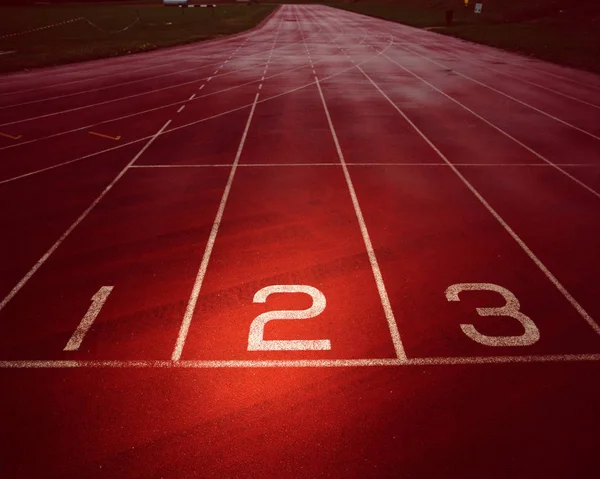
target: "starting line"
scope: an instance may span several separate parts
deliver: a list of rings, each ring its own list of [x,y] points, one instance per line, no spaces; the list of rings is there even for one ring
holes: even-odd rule
[[[368,367],[421,366],[483,364],[538,363],[573,362],[591,362],[600,361],[600,354],[569,354],[565,355],[494,356],[482,357],[441,357],[406,359],[349,359],[327,360],[174,360],[133,360],[129,361],[113,360],[26,360],[0,361],[0,369],[26,369],[30,368],[41,369],[94,368],[123,368],[146,369],[154,368],[171,369],[208,369],[231,368],[279,368],[283,367],[298,368]]]

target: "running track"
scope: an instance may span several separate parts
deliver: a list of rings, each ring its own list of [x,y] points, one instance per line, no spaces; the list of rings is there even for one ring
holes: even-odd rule
[[[6,76],[0,84],[0,222],[2,226],[0,280],[0,380],[2,395],[0,476],[9,478],[232,477],[591,477],[597,473],[600,390],[600,298],[600,77],[415,29],[321,6],[283,6],[258,28],[230,38],[139,55]]]

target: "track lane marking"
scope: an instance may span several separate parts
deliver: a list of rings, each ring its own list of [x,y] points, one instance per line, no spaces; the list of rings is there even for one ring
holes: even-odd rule
[[[406,360],[407,358],[400,336],[396,321],[391,306],[385,285],[362,212],[340,144],[318,79],[315,75],[315,81],[327,121],[343,172],[357,219],[367,254],[371,267],[386,319],[397,358],[401,360]],[[308,51],[302,30],[299,27],[305,48]],[[296,15],[296,22],[299,23],[298,18]]]
[[[76,329],[70,338],[63,351],[77,351],[86,335],[113,289],[113,286],[103,286],[92,298],[92,303]]]
[[[201,262],[183,318],[172,355],[172,361],[179,361],[183,351],[200,292],[208,266],[230,192],[237,168],[246,140],[258,101],[261,92],[257,92],[251,107],[250,111],[230,172],[209,236],[203,255]],[[274,38],[269,61],[280,31],[284,18],[283,15]]]
[[[23,369],[28,368],[49,369],[88,368],[169,369],[203,369],[242,368],[320,368],[383,367],[428,366],[492,365],[558,363],[567,363],[596,362],[600,361],[600,354],[569,354],[565,355],[494,356],[476,357],[428,357],[405,359],[337,359],[327,360],[323,359],[303,360],[151,360],[16,360],[0,361],[0,369]]]

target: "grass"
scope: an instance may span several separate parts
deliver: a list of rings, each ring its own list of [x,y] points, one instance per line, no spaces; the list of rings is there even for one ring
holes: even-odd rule
[[[239,32],[255,26],[274,10],[275,5],[223,5],[216,8],[181,8],[157,6],[122,5],[80,5],[9,7],[0,7],[0,37],[75,19],[79,20],[50,28],[0,39],[0,51],[15,51],[15,53],[0,55],[0,73],[116,56],[215,38]]]
[[[600,3],[595,0],[581,0],[577,2],[562,0],[507,0],[484,3],[483,15],[477,15],[472,11],[476,0],[471,0],[469,9],[465,9],[461,1],[447,0],[388,0],[387,3],[362,2],[344,3],[331,3],[332,6],[421,28],[432,27],[436,32],[533,56],[556,63],[600,73]],[[445,24],[445,9],[454,9],[454,20],[451,26]]]

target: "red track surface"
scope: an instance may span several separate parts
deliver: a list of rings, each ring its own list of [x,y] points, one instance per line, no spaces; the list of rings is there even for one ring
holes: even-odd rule
[[[0,85],[0,214],[2,257],[0,268],[0,368],[2,397],[0,477],[145,477],[589,477],[596,476],[600,357],[598,276],[600,258],[600,77],[407,27],[320,6],[284,6],[256,30],[227,39],[134,56],[6,76]],[[277,310],[302,310],[320,305],[326,308],[310,319],[272,321],[264,329],[265,340],[330,340],[328,350],[249,350],[249,327],[259,315]],[[316,287],[326,298],[320,302],[301,292],[275,293],[262,301],[254,295],[273,284]],[[450,286],[464,283],[494,284],[483,291],[464,290],[454,302]],[[104,303],[92,311],[90,299],[105,286],[113,286]],[[506,302],[498,291],[520,303],[487,317]]]

